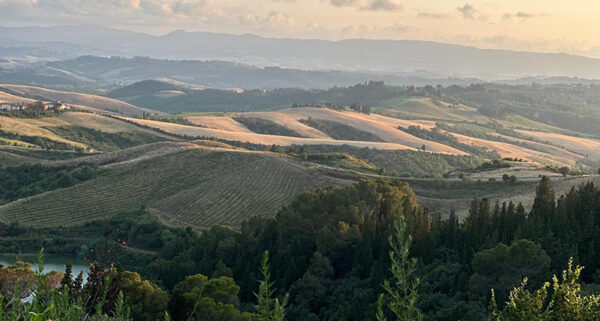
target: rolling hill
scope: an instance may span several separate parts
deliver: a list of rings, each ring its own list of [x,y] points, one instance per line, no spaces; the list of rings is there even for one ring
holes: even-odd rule
[[[289,158],[266,152],[251,152],[235,149],[225,145],[215,147],[210,144],[199,143],[161,143],[142,146],[109,154],[86,157],[85,162],[100,163],[112,170],[108,174],[71,187],[52,191],[16,201],[0,207],[0,220],[35,226],[67,226],[79,224],[95,219],[105,219],[120,211],[133,209],[144,206],[164,223],[174,226],[192,226],[198,228],[208,227],[216,224],[237,225],[243,220],[256,215],[261,216],[273,215],[284,205],[288,204],[301,191],[331,184],[344,184],[348,181],[327,176]],[[66,160],[58,163],[73,162],[73,160]]]
[[[144,112],[160,113],[159,112],[147,110],[132,105],[122,101],[101,96],[71,92],[61,91],[32,86],[7,84],[0,84],[0,101],[6,99],[6,102],[20,102],[24,99],[30,100],[53,101],[61,101],[77,108],[86,110],[110,113],[115,113],[132,116],[142,116]]]
[[[174,138],[160,133],[133,125],[118,119],[96,114],[84,112],[68,111],[53,117],[46,117],[37,119],[9,117],[0,115],[0,145],[9,145],[68,150],[90,150],[109,151],[125,147],[166,140],[173,140]]]
[[[557,141],[547,142],[538,137],[530,137],[508,128],[496,129],[466,122],[469,117],[479,120],[493,121],[473,109],[434,105],[430,100],[418,99],[420,103],[444,111],[436,114],[438,122],[443,121],[446,129],[439,130],[435,122],[427,114],[423,115],[425,119],[399,119],[376,114],[367,114],[344,110],[334,110],[329,108],[301,107],[290,108],[269,112],[251,112],[214,115],[215,114],[189,116],[188,120],[200,127],[129,118],[127,120],[143,126],[182,136],[199,137],[212,137],[220,139],[270,145],[343,145],[381,149],[413,150],[424,149],[430,152],[463,155],[472,153],[471,149],[461,150],[461,146],[472,146],[483,151],[493,151],[503,158],[521,158],[540,166],[575,167],[584,158],[597,156],[592,149],[596,141],[572,136],[563,136],[581,144],[571,146]],[[294,132],[303,137],[272,135],[253,132],[237,120],[245,119],[264,119]],[[407,128],[416,127],[426,132],[434,129],[456,140],[457,144],[447,144],[452,140],[437,140],[433,138],[423,138],[410,134]],[[311,119],[340,125],[328,128],[325,132],[306,124]],[[378,139],[353,140],[357,132],[370,135]],[[417,112],[411,107],[405,112],[417,116]],[[462,127],[476,130],[472,133],[466,132]],[[530,121],[533,128],[541,124]],[[344,130],[344,126],[351,127],[352,131]],[[539,136],[545,132],[532,132]],[[402,110],[400,105],[394,110]]]

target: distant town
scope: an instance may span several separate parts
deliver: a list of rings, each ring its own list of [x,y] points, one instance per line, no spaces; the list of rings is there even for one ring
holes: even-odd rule
[[[3,112],[19,111],[30,110],[48,110],[61,111],[66,110],[71,108],[61,101],[51,102],[44,102],[38,101],[33,103],[29,102],[20,102],[14,103],[0,102],[0,111]]]

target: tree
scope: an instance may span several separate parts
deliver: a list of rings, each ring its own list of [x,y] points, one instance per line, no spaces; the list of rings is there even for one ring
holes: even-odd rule
[[[565,167],[560,167],[558,171],[560,171],[558,172],[564,176],[562,177],[566,177],[569,173],[570,171],[569,167],[563,166]]]
[[[581,286],[578,282],[583,267],[578,266],[573,268],[572,263],[572,259],[569,259],[568,268],[562,272],[561,280],[555,275],[552,280],[552,295],[547,305],[549,282],[544,283],[541,287],[533,292],[526,289],[528,280],[524,279],[521,285],[515,288],[511,291],[509,299],[504,309],[498,310],[493,290],[489,309],[491,314],[490,321],[519,321],[523,320],[542,321],[565,321],[569,320],[578,321],[592,321],[600,319],[600,296],[594,295],[585,296],[581,294]]]
[[[511,289],[517,285],[525,277],[538,281],[550,267],[550,258],[542,248],[537,244],[528,240],[520,240],[509,246],[501,243],[493,248],[481,251],[475,254],[472,261],[472,267],[474,272],[469,280],[470,293],[476,297],[482,298],[488,293],[490,288],[493,288],[496,294],[503,300],[507,298]]]
[[[529,216],[533,221],[534,224],[539,223],[540,219],[542,222],[551,219],[554,213],[555,205],[555,194],[549,176],[543,176],[536,190],[536,194],[532,208]]]
[[[270,280],[271,278],[269,260],[269,252],[265,250],[261,264],[261,272],[263,276],[263,280],[259,284],[259,290],[256,295],[258,302],[256,309],[261,321],[283,321],[285,318],[285,307],[287,304],[289,296],[286,294],[282,301],[274,297],[275,293],[274,283]]]
[[[200,273],[196,275],[188,276],[174,287],[169,303],[169,309],[174,320],[218,321],[230,321],[247,320],[250,316],[246,314],[242,314],[237,308],[239,287],[234,283],[233,279],[226,277],[222,277],[210,279]]]
[[[423,320],[423,316],[417,306],[418,297],[418,289],[420,282],[420,278],[412,276],[416,270],[417,258],[409,258],[409,253],[412,241],[411,235],[407,233],[407,226],[402,209],[394,223],[395,233],[389,237],[389,244],[391,248],[389,255],[391,262],[392,281],[386,279],[383,284],[384,294],[380,294],[377,304],[377,321],[385,321],[383,309],[384,302],[387,302],[387,307],[399,321],[418,321]]]
[[[168,298],[168,294],[153,284],[146,280],[142,280],[139,274],[134,272],[124,271],[119,273],[115,281],[115,286],[119,287],[125,296],[125,302],[131,309],[131,314],[134,320],[157,320],[164,314],[167,309]]]

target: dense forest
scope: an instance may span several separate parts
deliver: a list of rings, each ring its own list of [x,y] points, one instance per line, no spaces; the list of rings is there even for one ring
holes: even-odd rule
[[[284,303],[286,320],[375,320],[378,313],[394,321],[394,311],[377,304],[385,280],[395,277],[393,267],[399,263],[389,253],[396,251],[388,237],[395,233],[399,218],[403,218],[410,241],[405,248],[416,261],[409,279],[420,281],[415,293],[415,307],[425,320],[487,320],[525,320],[510,318],[511,310],[524,308],[525,300],[505,307],[505,302],[519,298],[544,297],[538,306],[527,306],[532,311],[548,310],[546,298],[559,299],[558,289],[565,287],[566,295],[580,295],[572,285],[581,280],[583,293],[596,292],[598,285],[600,245],[600,188],[590,183],[574,187],[565,195],[557,197],[548,178],[544,177],[539,184],[532,209],[528,213],[522,205],[513,203],[493,204],[488,199],[473,199],[468,216],[461,220],[453,214],[447,219],[431,215],[417,204],[414,193],[406,183],[385,180],[365,181],[345,187],[333,187],[305,193],[272,218],[253,218],[239,228],[215,227],[198,233],[190,229],[169,229],[156,222],[141,209],[137,214],[129,214],[104,225],[104,231],[94,232],[99,236],[95,253],[114,253],[106,247],[115,249],[114,256],[100,257],[99,262],[115,260],[121,271],[131,268],[153,283],[147,283],[140,300],[131,303],[139,306],[133,316],[136,321],[162,317],[161,309],[170,311],[173,320],[186,320],[191,313],[195,320],[252,320],[256,307],[258,286],[265,280],[263,254],[268,250],[268,276],[274,285],[272,298],[278,297]],[[556,287],[548,288],[545,282],[565,269],[564,283],[557,278]],[[132,252],[123,249],[128,245],[134,248],[150,250],[158,254]],[[169,303],[167,307],[151,303],[156,296]],[[208,319],[197,314],[198,309],[216,317]],[[594,307],[590,296],[580,308]],[[585,269],[567,265],[570,259]],[[20,227],[8,225],[1,233]],[[519,288],[524,278],[528,280],[525,288]],[[135,218],[146,217],[142,226]],[[510,297],[510,291],[517,291],[520,296]],[[579,320],[596,320],[597,310],[593,317]],[[494,301],[491,316],[488,309]],[[538,320],[569,320],[564,318]],[[36,233],[25,229],[21,233]],[[142,317],[141,310],[150,313]],[[394,301],[388,294],[386,301]]]

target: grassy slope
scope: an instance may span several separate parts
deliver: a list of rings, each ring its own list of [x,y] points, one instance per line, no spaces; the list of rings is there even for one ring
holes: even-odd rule
[[[84,128],[84,131],[105,133],[109,140],[113,136],[117,138],[121,136],[134,137],[137,139],[130,139],[134,143],[127,146],[144,143],[153,142],[160,140],[173,139],[164,135],[151,130],[145,129],[139,127],[120,120],[96,114],[80,112],[67,112],[54,117],[36,119],[4,117],[0,115],[0,130],[15,134],[27,136],[37,136],[54,141],[70,145],[74,147],[85,149],[89,148],[101,150],[115,150],[113,142],[92,142],[78,134],[71,131],[59,130],[62,128]],[[4,145],[28,145],[23,142],[16,141],[14,142],[4,142]]]
[[[460,105],[456,107],[452,107],[448,104],[444,102],[437,102],[429,98],[410,98],[400,97],[385,101],[373,108],[374,111],[383,115],[400,118],[411,119],[447,120],[460,121],[469,121],[484,120],[487,118],[480,114],[474,109],[466,106]]]
[[[113,167],[113,173],[69,188],[57,190],[14,202],[0,207],[0,218],[4,221],[18,221],[25,225],[46,226],[71,225],[94,219],[107,218],[118,211],[136,208],[144,204],[155,215],[170,225],[190,225],[196,227],[205,227],[217,224],[237,225],[243,220],[256,215],[272,215],[306,187],[312,174],[307,168],[287,158],[268,153],[258,153],[217,148],[192,147],[184,143],[180,149],[146,158],[136,153],[133,160],[122,159]],[[147,149],[146,153],[155,153],[160,143],[155,148]]]
[[[0,84],[0,91],[15,96],[25,97],[37,100],[50,101],[60,100],[71,105],[81,106],[85,108],[89,108],[100,111],[112,112],[130,116],[142,116],[143,112],[148,110],[141,108],[119,100],[95,95],[53,90],[40,87],[6,84]]]
[[[296,132],[284,126],[278,124],[270,120],[260,118],[250,117],[237,117],[233,119],[240,123],[250,130],[254,132],[259,134],[276,135],[298,137],[304,137]]]
[[[325,133],[331,137],[338,140],[365,141],[383,142],[383,140],[379,137],[369,132],[363,131],[339,122],[324,120],[309,119],[307,120],[302,120],[303,123]]]

